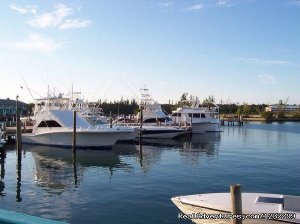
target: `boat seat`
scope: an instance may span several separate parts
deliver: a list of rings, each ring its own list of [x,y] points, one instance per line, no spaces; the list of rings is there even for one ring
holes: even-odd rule
[[[256,202],[257,203],[264,203],[275,204],[279,204],[284,205],[284,198],[272,197],[258,196]]]
[[[290,196],[286,196],[282,197],[284,198],[284,210],[294,212],[300,212],[300,208],[299,205],[300,201],[300,197]]]

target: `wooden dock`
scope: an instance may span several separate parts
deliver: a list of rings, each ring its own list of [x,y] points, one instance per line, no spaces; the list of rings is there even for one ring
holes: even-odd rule
[[[225,117],[221,119],[221,125],[224,126],[225,126],[227,122],[227,126],[235,126],[235,125],[239,126],[243,126],[244,122],[243,118],[239,117]]]

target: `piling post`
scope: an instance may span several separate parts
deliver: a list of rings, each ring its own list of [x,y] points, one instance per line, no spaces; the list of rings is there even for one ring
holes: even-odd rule
[[[21,138],[21,124],[20,120],[19,105],[18,100],[19,96],[17,96],[16,99],[16,135],[17,147],[18,155],[20,154],[21,157],[21,149],[22,145]]]
[[[77,165],[76,160],[77,162],[76,153],[76,126],[77,128],[76,121],[76,112],[74,109],[73,114],[73,129],[72,146],[72,156],[73,168],[74,178],[75,186],[77,186]]]
[[[110,111],[109,123],[109,127],[112,128],[112,112]]]
[[[73,161],[75,157],[76,159],[76,112],[74,109],[73,114],[73,132],[72,145],[73,159]]]
[[[241,191],[241,187],[239,184],[235,184],[230,186],[231,199],[232,205],[232,215],[234,216],[233,219],[233,224],[242,224],[242,200]]]

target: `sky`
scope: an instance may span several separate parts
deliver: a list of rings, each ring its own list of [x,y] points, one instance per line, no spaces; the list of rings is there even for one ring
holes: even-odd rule
[[[51,93],[66,93],[70,91],[72,84],[75,91],[80,91],[85,99],[91,101],[102,100],[139,99],[141,88],[149,88],[153,98],[161,103],[179,100],[181,95],[186,92],[202,99],[212,94],[218,103],[226,103],[271,104],[276,103],[281,99],[291,104],[300,104],[300,0],[119,0],[31,1],[12,1],[0,0],[0,98],[15,99],[18,94],[20,100],[28,103],[46,95],[49,87]]]

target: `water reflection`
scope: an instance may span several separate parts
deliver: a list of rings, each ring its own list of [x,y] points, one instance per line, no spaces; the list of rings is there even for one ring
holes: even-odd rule
[[[3,193],[5,189],[5,184],[3,180],[5,176],[5,163],[4,159],[1,158],[0,161],[1,168],[0,173],[0,196],[5,196],[5,193]]]
[[[182,152],[196,152],[204,155],[213,156],[218,154],[219,147],[221,139],[221,135],[220,132],[208,132],[210,133],[200,134],[194,134],[190,137],[182,139],[180,139],[180,146],[179,151]]]
[[[198,163],[200,157],[205,156],[213,157],[218,155],[219,145],[221,138],[220,133],[205,133],[177,139],[142,139],[141,145],[121,143],[115,145],[112,150],[76,150],[76,157],[72,157],[72,150],[47,146],[31,146],[27,147],[27,151],[31,151],[32,157],[34,160],[35,165],[33,170],[34,180],[38,187],[40,187],[55,194],[62,194],[68,188],[73,187],[77,187],[81,184],[85,172],[89,172],[92,169],[98,172],[107,172],[110,180],[116,170],[120,169],[124,172],[132,172],[136,164],[131,164],[129,157],[134,157],[139,164],[139,166],[144,172],[148,172],[156,164],[162,160],[162,154],[164,150],[173,150],[178,151],[180,156],[188,162]],[[21,182],[21,169],[17,169],[17,198],[22,201],[20,194]]]
[[[132,166],[121,161],[119,157],[120,154],[130,154],[134,152],[136,148],[135,145],[122,145],[112,150],[77,150],[75,159],[72,155],[72,150],[46,146],[31,146],[31,153],[35,162],[34,175],[34,179],[39,186],[57,193],[62,193],[64,189],[74,184],[75,186],[81,182],[85,171],[89,168],[100,168],[104,170],[108,170],[110,179],[113,175],[114,170],[120,168],[124,170],[129,171],[133,169]]]
[[[196,134],[177,139],[142,139],[142,144],[140,150],[140,162],[142,169],[146,172],[150,170],[152,166],[161,161],[162,154],[164,150],[174,150],[179,152],[179,154],[184,161],[184,163],[193,163],[191,164],[199,163],[199,159],[203,156],[214,157],[218,155],[219,147],[221,139],[221,135],[218,131],[218,133],[214,133]]]

